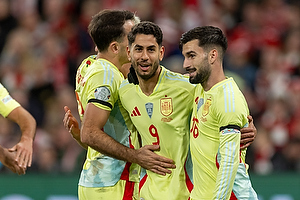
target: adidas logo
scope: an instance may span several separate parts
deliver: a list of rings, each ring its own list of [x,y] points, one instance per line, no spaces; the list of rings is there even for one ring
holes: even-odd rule
[[[137,116],[141,116],[141,114],[137,107],[135,107],[131,114],[131,117]]]

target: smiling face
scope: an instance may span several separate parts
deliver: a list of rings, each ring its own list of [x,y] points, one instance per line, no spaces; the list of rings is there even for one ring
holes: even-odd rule
[[[159,46],[157,42],[156,43],[156,39],[153,35],[137,34],[134,41],[128,49],[128,54],[129,60],[131,60],[133,68],[134,68],[138,76],[139,77],[145,80],[148,80],[156,75],[159,75],[159,64],[163,57],[164,53],[164,48],[163,46]]]
[[[184,59],[183,68],[189,73],[190,79],[189,77],[190,83],[195,84],[201,83],[202,85],[207,82],[208,79],[211,73],[211,68],[208,59],[208,53],[205,52],[203,48],[199,47],[199,40],[195,39],[188,42],[182,46],[182,53],[184,57]]]

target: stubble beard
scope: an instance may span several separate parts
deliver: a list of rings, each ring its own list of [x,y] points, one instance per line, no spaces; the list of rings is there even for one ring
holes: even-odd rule
[[[209,62],[203,61],[204,62],[199,65],[203,67],[200,67],[197,71],[196,75],[194,77],[190,77],[189,79],[190,83],[195,84],[199,84],[199,83],[203,86],[207,83],[209,76],[210,78],[211,73],[211,69],[208,63]]]
[[[149,73],[146,74],[142,73],[141,74],[139,70],[136,69],[138,69],[138,65],[137,63],[133,64],[135,65],[134,67],[137,74],[137,76],[146,81],[153,77],[155,74],[159,66],[159,62],[155,62],[154,64],[153,62],[152,69]]]

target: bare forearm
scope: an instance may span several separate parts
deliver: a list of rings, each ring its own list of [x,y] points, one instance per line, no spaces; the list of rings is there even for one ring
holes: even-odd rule
[[[136,163],[143,167],[161,175],[165,175],[165,173],[170,173],[172,172],[166,168],[175,168],[173,160],[160,156],[153,152],[159,149],[158,145],[153,145],[145,146],[137,150],[129,148],[115,140],[107,134],[102,129],[109,118],[110,112],[100,109],[96,107],[92,104],[88,104],[86,108],[85,116],[84,116],[80,133],[81,142],[89,146],[95,150],[101,153],[117,159],[133,163]]]
[[[14,110],[8,115],[8,118],[18,124],[22,133],[21,141],[23,139],[28,139],[33,140],[35,136],[36,130],[36,122],[32,115],[22,107],[19,107]]]
[[[136,153],[134,149],[131,149],[120,143],[115,140],[104,132],[100,130],[96,132],[96,130],[92,131],[89,131],[89,133],[86,133],[84,129],[82,131],[83,135],[86,135],[86,137],[82,137],[82,142],[81,142],[99,152],[108,156],[121,160],[129,162],[135,163],[139,162],[136,159]]]
[[[71,131],[71,134],[76,142],[83,148],[87,150],[88,149],[88,145],[82,142],[81,141],[80,137],[77,138],[78,137],[74,137],[73,133]],[[80,136],[80,134],[78,135]]]
[[[106,134],[106,133],[102,132],[101,134],[96,137],[91,138],[82,141],[95,150],[109,156],[114,158],[132,163],[136,163],[140,165],[140,166],[153,172],[161,175],[170,174],[171,172],[170,168],[176,168],[173,160],[158,155],[153,152],[159,150],[159,145],[146,145],[139,149],[135,150],[125,146],[121,144]]]
[[[22,138],[25,137],[33,140],[35,136],[36,130],[36,122],[34,118],[28,113],[26,118],[23,122],[21,126],[20,127],[22,134]]]

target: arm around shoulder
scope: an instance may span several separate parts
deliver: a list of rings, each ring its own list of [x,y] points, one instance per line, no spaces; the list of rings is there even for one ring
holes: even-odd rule
[[[130,148],[122,144],[115,140],[103,131],[103,127],[107,121],[111,111],[104,110],[97,107],[93,104],[89,103],[86,108],[85,114],[82,122],[81,135],[81,141],[97,151],[108,156],[121,160],[129,162],[138,164],[144,168],[156,173],[164,175],[172,172],[168,168],[175,168],[173,160],[160,156],[153,152],[154,151],[159,149],[159,146],[155,145],[148,145],[141,148],[137,150]]]

